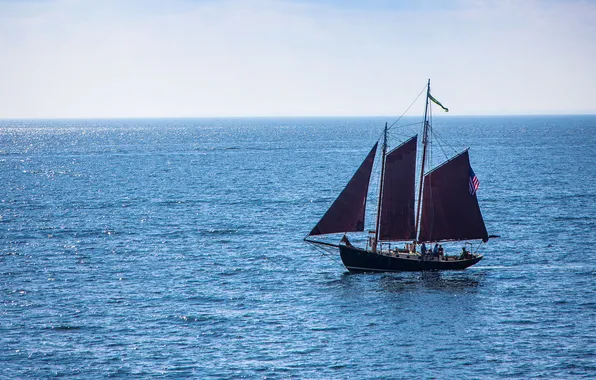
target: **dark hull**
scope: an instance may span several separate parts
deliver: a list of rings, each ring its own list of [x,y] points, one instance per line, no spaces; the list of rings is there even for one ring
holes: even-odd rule
[[[397,257],[383,255],[355,247],[351,247],[340,245],[339,248],[342,261],[348,270],[355,272],[387,272],[410,271],[427,271],[450,270],[462,270],[475,264],[484,257],[480,255],[467,259],[461,259],[439,260],[436,258],[428,258],[423,260],[417,255],[409,255],[402,254]]]

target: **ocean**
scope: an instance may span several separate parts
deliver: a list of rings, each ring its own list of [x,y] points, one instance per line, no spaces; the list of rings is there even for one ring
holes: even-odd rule
[[[0,120],[0,377],[5,378],[150,378],[385,378],[596,378],[596,185],[596,116],[435,117],[434,162],[469,146],[472,166],[481,183],[477,194],[489,234],[501,235],[479,248],[485,259],[472,268],[455,272],[349,274],[336,254],[319,251],[302,241],[343,188],[391,118],[277,118],[110,120]],[[405,140],[419,129],[420,118],[410,118],[390,130],[393,141]],[[368,207],[374,205],[374,185]]]

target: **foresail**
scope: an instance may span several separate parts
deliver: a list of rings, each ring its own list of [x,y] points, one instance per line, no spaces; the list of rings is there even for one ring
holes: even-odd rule
[[[468,151],[467,150],[425,175],[424,182],[422,211],[420,231],[418,241],[464,240],[477,239],[488,240],[488,234],[480,210],[475,192],[470,192],[470,179],[471,167],[469,161]]]
[[[380,226],[380,240],[411,240],[415,239],[415,227],[414,223],[415,213],[414,203],[415,191],[415,180],[417,135],[410,139],[386,155],[385,168],[382,196],[382,202]]]
[[[343,190],[309,235],[317,235],[342,232],[364,231],[364,224],[366,201],[371,174],[378,143],[377,141],[361,165]]]

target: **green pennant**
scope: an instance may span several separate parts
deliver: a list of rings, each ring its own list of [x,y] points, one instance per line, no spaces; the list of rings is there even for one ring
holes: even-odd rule
[[[431,100],[436,104],[442,108],[445,112],[449,112],[449,109],[442,105],[439,101],[435,99],[432,95],[428,94],[430,100]]]

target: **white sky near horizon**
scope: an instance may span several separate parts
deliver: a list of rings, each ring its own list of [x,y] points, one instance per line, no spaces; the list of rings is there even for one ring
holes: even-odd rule
[[[432,94],[455,114],[559,114],[596,113],[596,1],[568,0],[448,0],[444,1],[334,0],[22,0],[0,0],[0,118],[170,117],[251,116],[347,116],[400,115],[431,78]]]

